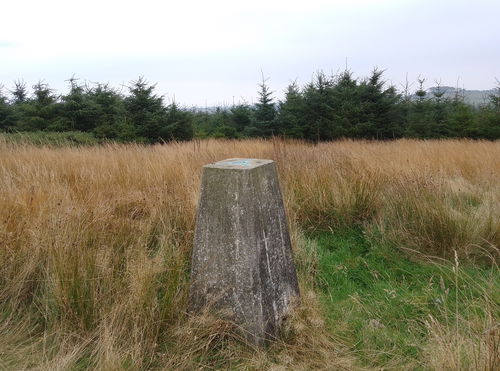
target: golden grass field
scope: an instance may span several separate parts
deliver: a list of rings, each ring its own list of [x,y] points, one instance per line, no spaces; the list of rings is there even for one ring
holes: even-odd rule
[[[500,260],[500,142],[454,140],[440,141],[401,140],[389,142],[342,141],[315,145],[298,142],[251,140],[239,141],[211,140],[150,146],[113,144],[97,146],[52,148],[10,143],[0,140],[0,369],[192,369],[203,368],[290,369],[364,369],[344,341],[327,329],[314,280],[316,262],[306,234],[313,230],[333,231],[354,226],[414,260],[450,261],[454,267],[469,265],[494,269]],[[252,349],[238,341],[229,324],[206,316],[190,318],[185,312],[189,277],[189,263],[202,165],[235,156],[276,160],[289,218],[303,299],[282,337],[266,350]],[[430,318],[428,338],[423,354],[421,368],[440,369],[476,365],[478,370],[496,367],[498,345],[491,346],[491,339],[498,341],[499,305],[492,292],[488,291],[478,300],[488,314],[466,319],[468,327],[493,330],[493,337],[465,331],[461,323],[452,328]]]

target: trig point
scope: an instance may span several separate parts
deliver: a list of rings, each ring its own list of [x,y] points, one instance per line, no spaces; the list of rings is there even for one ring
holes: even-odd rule
[[[293,299],[299,295],[298,284],[292,254],[289,232],[275,164],[270,160],[236,158],[222,161],[204,166],[196,226],[192,262],[190,298],[190,311],[199,312],[207,306],[212,310],[223,314],[226,318],[240,325],[247,340],[257,345],[263,344],[265,340],[275,337],[283,319],[290,310]]]

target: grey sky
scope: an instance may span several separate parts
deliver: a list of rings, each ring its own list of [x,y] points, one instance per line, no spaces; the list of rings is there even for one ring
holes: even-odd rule
[[[306,1],[258,0],[249,1],[223,0],[199,1],[192,0],[162,1],[89,0],[80,2],[67,0],[0,0],[0,82],[9,88],[15,79],[23,79],[30,85],[41,79],[60,92],[66,91],[66,79],[74,75],[84,81],[109,82],[115,88],[141,76],[157,84],[158,91],[168,99],[174,98],[182,105],[229,104],[243,99],[252,103],[263,70],[276,97],[280,99],[283,90],[289,82],[296,79],[301,84],[308,83],[315,71],[334,72],[345,68],[346,63],[356,76],[366,76],[375,65],[386,70],[385,78],[398,86],[404,82],[406,73],[413,82],[419,75],[427,78],[426,87],[433,86],[438,79],[444,85],[465,87],[469,89],[488,89],[495,86],[495,78],[500,78],[500,1],[496,0],[406,0],[310,0]]]

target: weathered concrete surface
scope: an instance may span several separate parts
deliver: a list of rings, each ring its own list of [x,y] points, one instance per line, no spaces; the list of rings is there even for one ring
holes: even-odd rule
[[[208,306],[211,310],[218,311],[241,326],[247,339],[254,344],[263,344],[265,340],[275,337],[283,319],[290,310],[293,299],[299,295],[298,283],[292,257],[291,245],[286,217],[274,161],[254,159],[229,159],[204,166],[196,227],[192,262],[190,299],[190,311],[198,312]]]

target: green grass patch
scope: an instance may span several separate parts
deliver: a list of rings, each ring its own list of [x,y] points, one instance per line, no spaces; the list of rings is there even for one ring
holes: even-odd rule
[[[9,143],[24,144],[29,144],[42,146],[61,147],[68,146],[91,145],[99,144],[101,141],[91,133],[78,131],[60,132],[53,132],[37,131],[35,132],[26,132],[4,133],[0,133],[0,141],[4,140]]]
[[[453,331],[462,331],[464,326],[483,321],[488,314],[487,310],[492,307],[498,321],[499,311],[500,275],[497,268],[491,268],[463,265],[459,262],[418,262],[410,260],[402,253],[369,238],[359,229],[349,229],[331,233],[321,233],[310,237],[315,239],[318,245],[319,272],[317,282],[330,330],[351,348],[363,366],[379,367],[408,367],[415,368],[426,367],[421,362],[424,348],[429,340],[429,323],[432,318]]]

